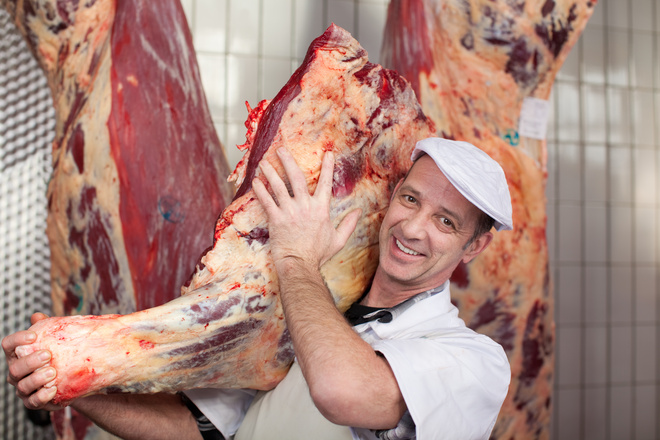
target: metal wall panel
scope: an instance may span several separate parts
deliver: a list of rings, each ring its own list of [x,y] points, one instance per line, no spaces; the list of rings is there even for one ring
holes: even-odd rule
[[[45,232],[46,206],[46,190],[51,168],[51,142],[54,135],[54,112],[45,77],[6,13],[0,10],[0,277],[1,294],[0,321],[2,325],[2,337],[19,330],[29,328],[31,314],[37,311],[49,313],[51,307],[49,250]],[[3,439],[15,439],[36,440],[53,438],[51,428],[37,426],[27,419],[25,409],[20,400],[15,397],[15,389],[6,383],[7,369],[4,359],[0,366],[0,432]]]

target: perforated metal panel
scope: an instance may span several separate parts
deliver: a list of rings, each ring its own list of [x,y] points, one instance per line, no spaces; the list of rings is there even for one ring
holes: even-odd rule
[[[30,326],[30,314],[39,311],[49,313],[51,308],[49,249],[45,233],[46,211],[46,190],[51,168],[51,142],[54,135],[54,112],[45,77],[5,11],[0,10],[0,251],[1,297],[0,319],[2,323],[2,337]],[[38,427],[29,420],[21,402],[15,395],[14,389],[5,382],[8,371],[4,359],[0,364],[0,434],[4,440],[34,440],[55,438],[51,427]]]

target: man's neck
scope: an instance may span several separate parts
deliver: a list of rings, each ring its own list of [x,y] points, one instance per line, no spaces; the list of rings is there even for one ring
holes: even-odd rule
[[[383,308],[388,308],[393,307],[420,293],[439,286],[444,283],[438,283],[438,285],[429,286],[411,285],[404,285],[393,282],[384,276],[380,276],[377,270],[372,283],[370,289],[359,303],[365,306]]]

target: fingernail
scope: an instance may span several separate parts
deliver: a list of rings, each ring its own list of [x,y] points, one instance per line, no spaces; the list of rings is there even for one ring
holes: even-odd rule
[[[52,400],[55,396],[57,392],[57,387],[54,387],[54,386],[48,390],[48,392],[47,396],[49,400]]]
[[[43,351],[39,353],[38,358],[39,360],[44,362],[49,360],[51,359],[51,355],[50,352],[46,351]]]
[[[46,369],[45,369],[43,374],[45,379],[50,379],[54,378],[56,374],[56,370],[53,368],[48,368]]]

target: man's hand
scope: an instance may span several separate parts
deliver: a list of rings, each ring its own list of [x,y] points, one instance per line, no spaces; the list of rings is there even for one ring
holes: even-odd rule
[[[288,329],[292,339],[294,350],[315,405],[327,419],[336,424],[374,429],[388,429],[396,425],[405,411],[406,406],[391,368],[385,359],[377,354],[352,328],[337,309],[319,270],[320,266],[342,249],[356,226],[361,210],[349,212],[336,229],[330,217],[334,157],[331,152],[325,152],[317,188],[310,196],[303,173],[288,152],[279,148],[277,153],[283,165],[294,196],[290,195],[284,182],[270,164],[263,160],[261,168],[272,188],[273,198],[259,179],[253,180],[253,188],[268,215],[271,251],[279,278],[280,296]]]
[[[54,382],[57,373],[55,369],[49,366],[51,355],[47,350],[38,351],[24,357],[18,358],[16,351],[17,347],[30,344],[36,341],[37,335],[33,332],[28,330],[17,332],[6,337],[2,341],[2,346],[4,351],[9,372],[7,382],[16,388],[16,394],[28,409],[39,409],[54,410],[61,409],[61,407],[50,403],[56,393]],[[48,317],[41,313],[34,313],[31,318],[32,324]]]
[[[272,166],[266,161],[261,162],[260,167],[271,186],[274,195],[274,199],[259,179],[253,180],[253,189],[268,215],[271,251],[275,264],[280,264],[289,259],[295,259],[318,268],[343,248],[354,229],[361,214],[361,209],[348,213],[338,226],[334,227],[329,211],[332,189],[334,158],[332,151],[325,153],[317,187],[313,195],[310,195],[304,175],[289,152],[281,147],[277,153],[283,165],[294,196],[290,195],[285,184]]]

